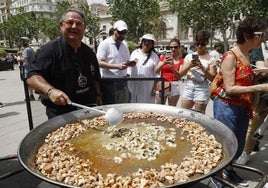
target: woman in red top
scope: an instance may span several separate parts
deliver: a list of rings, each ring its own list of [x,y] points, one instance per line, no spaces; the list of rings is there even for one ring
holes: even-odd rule
[[[262,84],[254,85],[255,75],[250,64],[249,53],[251,50],[260,46],[263,40],[264,31],[266,27],[264,22],[259,19],[249,17],[240,22],[236,32],[237,40],[237,45],[228,52],[226,52],[221,63],[219,72],[211,84],[211,94],[210,96],[213,101],[213,108],[214,118],[220,121],[232,130],[236,137],[238,142],[238,148],[235,156],[234,157],[234,162],[241,154],[244,148],[246,135],[250,118],[254,118],[253,113],[253,98],[252,94],[258,92],[268,92],[268,84]],[[233,165],[228,165],[223,171],[223,177],[241,186],[248,186],[248,181],[237,175],[232,166]],[[215,187],[224,187],[224,185],[213,177],[211,181]]]
[[[164,87],[165,91],[164,100],[165,104],[168,97],[168,104],[172,106],[176,106],[179,99],[180,94],[179,87],[179,81],[178,83],[179,78],[175,74],[176,70],[179,71],[180,67],[181,66],[183,62],[183,58],[181,58],[179,53],[180,51],[180,40],[175,38],[170,40],[169,47],[172,53],[169,55],[165,54],[161,55],[160,60],[156,69],[157,73],[161,72],[161,77],[163,77],[165,81]],[[156,103],[161,104],[161,83],[160,81],[157,85],[156,93],[155,91],[156,97]]]

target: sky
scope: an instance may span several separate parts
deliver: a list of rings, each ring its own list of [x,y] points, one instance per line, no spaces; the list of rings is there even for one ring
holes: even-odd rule
[[[87,0],[88,3],[97,3],[106,4],[105,1],[106,0]]]

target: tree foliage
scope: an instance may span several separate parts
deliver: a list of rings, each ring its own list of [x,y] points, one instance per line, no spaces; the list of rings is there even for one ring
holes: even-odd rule
[[[212,37],[215,30],[220,31],[223,37],[225,48],[227,47],[229,38],[233,37],[233,34],[238,22],[233,18],[236,16],[241,14],[243,16],[251,15],[262,18],[267,19],[267,4],[267,0],[218,0],[214,1],[208,0],[192,0],[188,1],[180,0],[168,0],[170,7],[171,11],[178,13],[180,19],[179,21],[181,26],[185,28],[193,28],[194,33],[203,28],[207,29],[212,33]],[[230,29],[230,35],[227,36],[226,29]]]
[[[261,18],[266,21],[267,24],[268,22],[268,13],[267,15],[268,9],[268,4],[267,0],[244,0],[242,5],[241,8],[243,10],[243,14],[246,16],[252,16]]]
[[[46,36],[50,39],[54,39],[61,35],[60,34],[59,21],[62,15],[66,10],[72,6],[69,2],[65,0],[66,1],[59,1],[57,2],[55,12],[53,17],[51,18],[43,18],[42,23],[42,30],[45,36]]]
[[[231,36],[226,36],[226,30],[232,26],[232,22],[234,15],[239,14],[239,8],[238,10],[239,4],[236,2],[239,0],[219,0],[215,1],[207,0],[194,0],[185,2],[181,0],[169,0],[170,8],[173,12],[178,12],[180,20],[180,25],[185,28],[192,28],[195,33],[202,29],[206,29],[210,31],[212,35],[215,30],[219,30],[222,34],[223,38],[225,42],[225,46],[227,46],[228,40]]]
[[[58,1],[56,5],[56,9],[54,14],[52,18],[47,18],[39,17],[33,12],[25,12],[24,8],[21,7],[17,9],[17,15],[9,15],[7,20],[0,24],[0,40],[5,40],[9,48],[18,47],[20,48],[21,44],[20,41],[20,37],[25,36],[29,37],[31,39],[36,39],[37,41],[41,38],[45,36],[46,38],[53,39],[61,35],[59,25],[59,21],[62,15],[67,9],[73,6],[66,0]],[[99,19],[96,15],[92,14],[88,6],[89,5],[81,5],[79,8],[85,12],[86,22],[91,24],[87,24],[87,31],[86,36],[90,37],[94,37],[96,41],[98,36],[101,32],[100,30]]]
[[[98,41],[99,37],[108,34],[100,28],[99,16],[95,14],[94,14],[90,11],[89,6],[85,5],[80,7],[83,11],[85,14],[86,19],[87,23],[87,29],[85,35],[86,37],[91,38],[92,38],[94,45],[94,50],[97,51]]]
[[[16,46],[20,47],[20,37],[25,36],[29,37],[30,38],[34,38],[38,39],[39,27],[37,23],[39,23],[39,18],[32,12],[25,12],[23,8],[19,8],[18,11],[19,13],[15,15],[9,15],[7,20],[0,24],[1,33],[0,35],[1,39],[6,41],[8,47],[12,48]]]
[[[146,33],[151,33],[154,28],[155,24],[159,18],[160,16],[160,9],[159,4],[157,0],[126,0],[128,1],[122,0],[106,0],[106,2],[109,8],[110,12],[113,17],[113,21],[116,21],[120,19],[125,21],[127,23],[129,32],[128,35],[128,40],[132,40],[133,41],[138,42],[140,37]]]

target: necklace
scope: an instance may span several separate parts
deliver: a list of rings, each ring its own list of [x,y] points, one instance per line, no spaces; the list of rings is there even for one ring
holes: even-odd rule
[[[237,51],[240,58],[246,61],[247,62],[243,62],[247,64],[250,63],[250,59],[249,54],[247,51],[246,53],[244,49],[243,51],[241,47],[237,45],[236,48],[237,46],[237,50],[235,51]]]

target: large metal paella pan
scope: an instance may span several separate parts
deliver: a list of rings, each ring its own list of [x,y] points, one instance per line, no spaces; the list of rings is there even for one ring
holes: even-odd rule
[[[168,116],[172,116],[180,119],[182,118],[186,118],[191,121],[198,123],[204,127],[209,134],[213,134],[216,138],[222,145],[223,156],[221,160],[216,167],[212,169],[209,173],[199,176],[194,177],[188,181],[182,183],[178,183],[171,185],[167,185],[164,187],[185,187],[198,182],[214,174],[223,168],[230,163],[234,156],[236,152],[237,148],[237,141],[234,134],[230,130],[230,129],[220,122],[212,118],[201,113],[180,108],[164,105],[150,104],[132,103],[124,104],[108,105],[97,107],[99,109],[106,111],[110,108],[116,107],[123,111],[123,113],[138,112],[151,112],[155,113],[164,114]],[[36,176],[48,182],[58,185],[66,187],[74,187],[67,184],[50,179],[40,173],[36,166],[35,162],[34,162],[36,154],[39,148],[44,144],[46,136],[57,129],[77,120],[91,119],[100,115],[97,112],[84,110],[78,110],[73,112],[63,115],[56,117],[45,122],[28,133],[22,141],[18,149],[18,155],[20,163],[31,173]],[[169,161],[163,161],[164,163]]]

